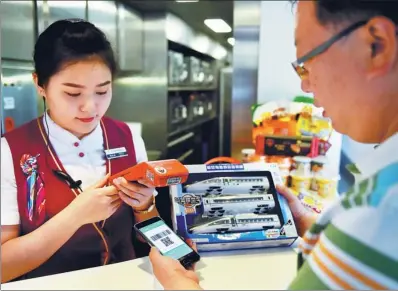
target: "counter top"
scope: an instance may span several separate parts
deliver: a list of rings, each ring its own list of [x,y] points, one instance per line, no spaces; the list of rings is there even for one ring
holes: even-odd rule
[[[201,252],[201,259],[196,268],[201,280],[200,285],[207,290],[264,290],[268,289],[281,290],[285,289],[296,274],[297,260],[297,255],[293,248],[276,248],[274,249],[264,249],[216,252]],[[55,275],[21,281],[2,284],[1,289],[6,290],[100,290],[151,290],[162,289],[153,275],[151,265],[147,257],[121,263]]]

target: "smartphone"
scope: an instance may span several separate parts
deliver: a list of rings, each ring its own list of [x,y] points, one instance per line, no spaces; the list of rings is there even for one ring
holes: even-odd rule
[[[159,217],[154,217],[136,224],[134,226],[138,233],[152,246],[156,247],[162,255],[170,257],[175,259],[179,261],[185,268],[189,268],[192,264],[200,260],[199,254],[190,247],[187,243],[171,230],[165,222]]]

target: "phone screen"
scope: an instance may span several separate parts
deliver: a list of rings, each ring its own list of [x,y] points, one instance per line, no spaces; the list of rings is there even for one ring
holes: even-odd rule
[[[157,221],[149,225],[140,228],[140,230],[147,239],[165,256],[171,257],[177,260],[185,256],[193,251],[183,240],[179,237],[162,221]]]

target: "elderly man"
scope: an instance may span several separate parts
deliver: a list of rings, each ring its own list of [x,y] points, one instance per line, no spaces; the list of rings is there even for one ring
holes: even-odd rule
[[[292,64],[301,78],[303,91],[314,93],[316,104],[325,108],[325,115],[331,117],[335,129],[359,142],[380,144],[371,156],[364,157],[358,165],[361,175],[352,189],[343,195],[334,205],[327,209],[318,217],[313,217],[305,211],[297,199],[285,189],[278,189],[288,200],[300,232],[304,233],[301,247],[302,263],[296,276],[288,289],[360,289],[398,289],[398,68],[398,0],[359,1],[343,0],[320,0],[315,1],[298,1],[297,10],[296,43],[298,60]],[[194,272],[185,270],[175,261],[161,255],[152,248],[150,256],[155,275],[166,289],[200,289],[198,279]]]

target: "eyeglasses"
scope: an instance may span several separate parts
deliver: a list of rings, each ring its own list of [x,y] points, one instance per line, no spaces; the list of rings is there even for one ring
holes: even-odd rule
[[[364,25],[369,21],[365,20],[354,23],[339,33],[315,48],[305,55],[291,64],[301,79],[305,79],[308,75],[308,70],[304,67],[304,63],[317,56],[321,54],[331,47],[335,42],[348,35],[355,30],[360,27]]]

